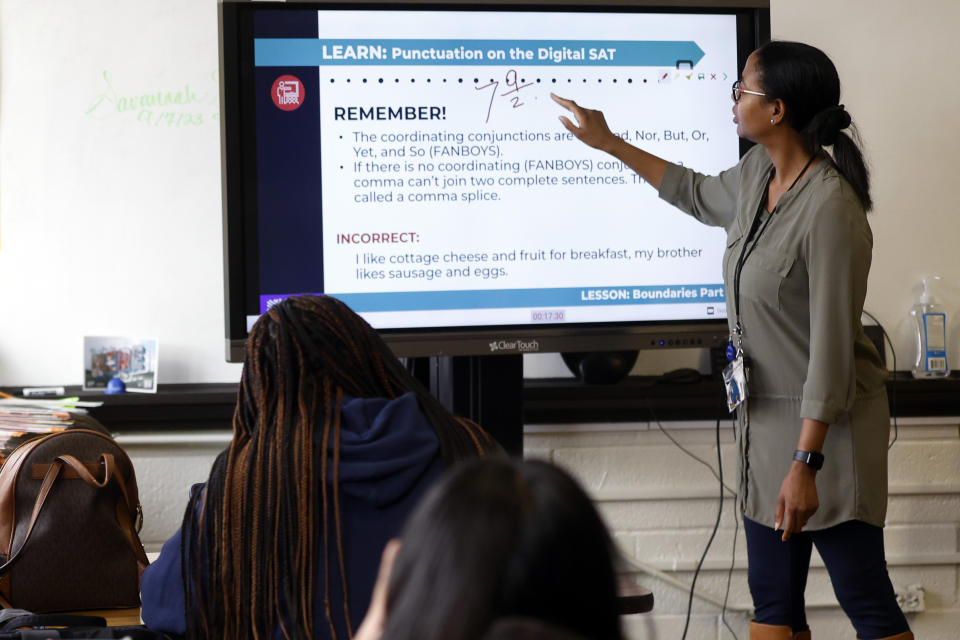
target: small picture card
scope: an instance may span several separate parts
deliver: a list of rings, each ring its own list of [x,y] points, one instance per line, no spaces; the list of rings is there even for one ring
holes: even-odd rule
[[[127,391],[152,393],[157,391],[158,348],[158,340],[154,338],[140,338],[84,336],[84,375],[83,390],[106,389],[110,380],[115,378],[123,381]]]

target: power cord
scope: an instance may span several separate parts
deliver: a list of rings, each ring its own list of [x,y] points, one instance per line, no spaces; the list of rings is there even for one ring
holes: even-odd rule
[[[735,514],[734,521],[735,525],[734,530],[730,565],[728,570],[723,603],[721,610],[721,621],[728,630],[735,640],[737,640],[737,635],[726,619],[725,614],[726,613],[733,571],[735,567],[736,555],[737,539],[739,532],[739,518]]]
[[[716,472],[710,464],[681,445],[663,426],[649,402],[645,399],[646,406],[658,428],[671,442],[687,455],[709,469],[714,476],[719,481],[720,489],[720,495],[716,520],[705,548],[698,563],[690,585],[685,623],[682,639],[685,640],[688,632],[696,583],[706,557],[718,530],[722,515],[725,490],[735,497],[737,493],[724,484],[720,440],[720,418],[716,421],[715,432],[718,466]],[[731,563],[728,570],[726,588],[723,602],[721,606],[721,621],[733,636],[737,640],[737,635],[726,620],[725,616],[735,561],[736,541],[739,530],[739,523],[735,517],[735,525]]]
[[[876,317],[864,309],[862,313],[872,320],[880,329],[885,340],[890,349],[893,362],[893,372],[891,378],[891,394],[890,398],[891,404],[891,415],[893,420],[894,430],[894,436],[888,445],[888,450],[892,447],[897,440],[899,432],[897,418],[897,411],[896,394],[897,386],[896,382],[897,362],[896,352],[892,341],[889,335],[883,326]]]
[[[689,593],[685,624],[682,636],[682,640],[686,640],[688,630],[691,617],[693,597],[695,587],[700,571],[717,532],[719,527],[723,510],[724,494],[721,448],[720,447],[720,419],[718,417],[715,428],[716,439],[718,468],[718,475],[720,482],[720,493],[716,520],[712,531],[697,566],[692,579],[690,592]]]
[[[659,429],[674,445],[688,456],[706,467],[710,471],[712,475],[720,481],[722,485],[731,495],[736,496],[736,492],[724,483],[723,485],[722,477],[710,464],[690,451],[677,441],[662,425],[659,420],[655,415],[648,403],[647,407],[650,412]]]

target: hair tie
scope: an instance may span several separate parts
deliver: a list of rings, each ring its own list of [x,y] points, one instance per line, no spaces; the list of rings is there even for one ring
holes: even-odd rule
[[[852,121],[849,113],[845,109],[845,107],[842,103],[836,106],[836,110],[840,118],[840,123],[839,130],[845,129],[849,127]]]
[[[850,126],[851,122],[851,117],[842,104],[827,107],[821,111],[811,120],[810,127],[817,144],[824,146],[832,146],[836,141],[840,132]]]

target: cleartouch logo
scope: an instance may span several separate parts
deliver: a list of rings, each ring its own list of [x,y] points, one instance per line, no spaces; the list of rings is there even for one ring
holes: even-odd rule
[[[516,351],[521,353],[534,352],[539,352],[539,343],[534,339],[529,340],[515,339],[512,340],[504,339],[494,340],[489,343],[489,348],[491,353],[502,351]]]

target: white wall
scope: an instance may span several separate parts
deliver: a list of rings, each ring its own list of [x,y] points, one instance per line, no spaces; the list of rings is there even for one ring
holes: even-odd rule
[[[222,274],[216,1],[166,0],[162,3],[139,0],[1,0],[0,5],[0,384],[79,384],[82,380],[82,336],[89,335],[157,337],[160,344],[160,382],[206,382],[239,380],[239,366],[225,363]],[[157,96],[168,96],[182,104],[153,105]]]
[[[909,369],[914,350],[909,338],[907,312],[914,300],[913,290],[923,275],[936,274],[944,278],[941,290],[948,312],[951,367],[960,370],[960,262],[957,249],[960,238],[960,207],[956,193],[958,164],[957,147],[960,136],[960,85],[950,75],[951,50],[960,20],[960,4],[952,0],[921,0],[915,3],[890,0],[771,0],[772,37],[806,42],[822,48],[836,63],[842,83],[842,101],[860,128],[873,172],[875,211],[870,217],[876,243],[865,308],[877,316],[897,341],[898,369]]]

